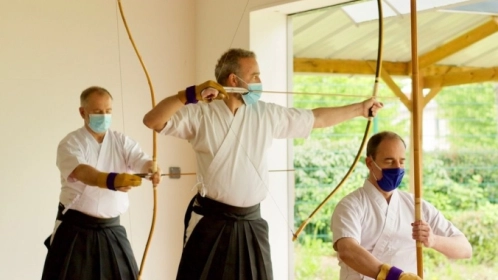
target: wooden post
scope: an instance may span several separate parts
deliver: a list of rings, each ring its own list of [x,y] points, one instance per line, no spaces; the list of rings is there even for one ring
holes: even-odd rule
[[[422,160],[422,121],[423,99],[420,88],[419,69],[418,63],[417,22],[417,17],[416,0],[411,0],[411,44],[412,66],[412,138],[413,154],[412,154],[414,166],[413,165],[414,175],[413,179],[415,203],[415,220],[417,221],[422,220]],[[417,264],[417,273],[419,277],[423,278],[423,256],[422,254],[423,244],[417,240],[416,244]]]

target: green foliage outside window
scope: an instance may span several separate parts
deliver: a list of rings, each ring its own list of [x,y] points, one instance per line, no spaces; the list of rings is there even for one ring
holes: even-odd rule
[[[443,89],[430,105],[437,109],[434,120],[424,119],[424,123],[434,121],[438,130],[431,132],[432,149],[423,153],[423,198],[433,204],[465,234],[473,246],[473,256],[472,260],[451,261],[431,249],[424,249],[424,266],[429,272],[428,279],[494,279],[498,271],[498,195],[498,142],[496,138],[498,130],[498,115],[496,90],[494,84],[480,84]],[[294,160],[296,179],[295,224],[299,225],[332,190],[343,177],[356,155],[366,124],[365,118],[357,118],[331,128],[314,130],[310,139],[295,141]],[[355,170],[342,188],[311,221],[296,244],[296,279],[338,279],[338,270],[331,242],[330,219],[337,202],[348,193],[362,186],[368,172],[364,164],[364,152]],[[294,79],[294,92],[331,93],[369,96],[373,82],[371,78],[356,78],[296,75]],[[386,105],[377,118],[374,128],[378,131],[391,130],[397,132],[409,143],[410,127],[410,114],[397,99],[378,99]],[[357,98],[316,95],[294,95],[294,107],[309,108],[346,105],[366,98]],[[387,88],[380,87],[379,96],[393,96]],[[408,190],[408,176],[404,177],[401,189]]]

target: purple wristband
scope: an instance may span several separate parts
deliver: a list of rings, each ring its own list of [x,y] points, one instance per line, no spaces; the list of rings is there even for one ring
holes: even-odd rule
[[[389,271],[386,277],[386,280],[398,280],[400,276],[403,272],[402,270],[394,266],[392,266]]]
[[[106,184],[108,188],[109,189],[115,191],[116,191],[116,189],[114,183],[115,179],[118,174],[119,173],[109,173],[106,180]]]
[[[196,96],[195,85],[186,88],[186,98],[187,100],[185,104],[194,104],[198,102],[198,99],[197,101]]]

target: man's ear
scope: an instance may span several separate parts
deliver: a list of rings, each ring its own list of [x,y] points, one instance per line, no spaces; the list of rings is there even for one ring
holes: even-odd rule
[[[370,170],[372,167],[372,162],[373,160],[371,156],[367,156],[365,160],[366,167],[367,166]]]
[[[232,73],[228,76],[227,81],[230,87],[236,87],[238,84],[237,78],[235,74]]]
[[[79,111],[80,115],[83,119],[85,118],[84,113],[84,108],[83,107],[79,107]]]

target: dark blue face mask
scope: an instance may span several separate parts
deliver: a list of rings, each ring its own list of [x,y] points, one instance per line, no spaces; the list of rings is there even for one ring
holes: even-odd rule
[[[373,161],[377,168],[382,171],[382,178],[378,181],[374,174],[374,177],[377,181],[377,183],[382,190],[386,192],[390,192],[396,189],[400,184],[403,178],[405,172],[404,168],[396,168],[382,169]]]

